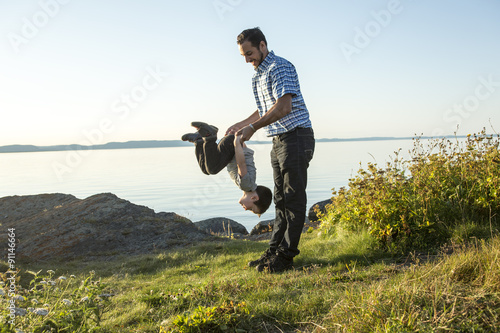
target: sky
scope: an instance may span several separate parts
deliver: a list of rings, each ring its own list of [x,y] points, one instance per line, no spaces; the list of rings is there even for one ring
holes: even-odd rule
[[[257,109],[250,84],[254,70],[239,53],[235,38],[242,30],[259,26],[266,36],[269,49],[293,63],[298,72],[301,88],[317,138],[439,136],[452,134],[458,130],[459,135],[479,132],[485,126],[488,132],[500,131],[500,0],[349,0],[308,1],[300,0],[192,0],[188,1],[146,0],[5,0],[0,2],[0,146],[14,144],[54,145],[59,144],[98,144],[136,140],[175,140],[191,130],[190,121],[203,121],[216,125],[222,132]],[[261,130],[252,139],[266,140],[265,132]]]

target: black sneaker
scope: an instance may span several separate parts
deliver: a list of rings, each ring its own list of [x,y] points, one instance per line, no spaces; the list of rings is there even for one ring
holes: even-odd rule
[[[202,139],[202,136],[198,133],[188,133],[186,134],[185,134],[181,137],[182,141],[188,141],[193,143],[197,141],[198,140]]]
[[[248,266],[251,267],[259,266],[259,265],[267,263],[272,257],[276,256],[276,253],[272,251],[270,250],[272,249],[267,249],[261,256],[259,259],[252,261],[248,262]]]
[[[202,137],[209,138],[216,137],[218,132],[218,128],[216,127],[203,122],[193,122],[190,124],[194,127],[198,129],[198,131]]]
[[[287,256],[280,252],[278,252],[275,256],[270,259],[267,263],[261,264],[256,267],[257,272],[261,272],[266,271],[270,273],[277,273],[282,272],[293,269],[293,259]]]

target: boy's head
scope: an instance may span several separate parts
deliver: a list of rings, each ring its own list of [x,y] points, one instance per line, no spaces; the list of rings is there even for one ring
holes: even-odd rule
[[[272,193],[270,189],[264,186],[259,185],[255,191],[249,192],[245,191],[239,201],[240,205],[246,210],[250,210],[254,213],[260,216],[262,214],[268,209],[271,203],[272,199]]]

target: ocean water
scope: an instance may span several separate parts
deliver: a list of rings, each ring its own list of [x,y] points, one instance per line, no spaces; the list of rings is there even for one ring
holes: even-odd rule
[[[213,217],[223,217],[232,219],[244,225],[249,232],[260,220],[274,219],[274,205],[260,217],[243,210],[238,201],[242,193],[232,182],[224,169],[217,175],[207,176],[201,172],[196,161],[193,147],[75,151],[23,153],[8,153],[0,154],[0,197],[19,195],[50,193],[63,193],[70,194],[82,199],[98,193],[110,192],[135,204],[147,206],[158,212],[173,212],[186,217],[194,222]],[[412,140],[388,140],[384,141],[317,142],[314,156],[308,171],[308,208],[317,202],[330,198],[333,187],[337,189],[348,184],[348,179],[357,173],[360,167],[366,167],[367,162],[374,162],[382,166],[394,156],[394,151],[401,148],[404,155],[412,146]],[[271,144],[248,145],[255,151],[255,161],[257,169],[257,183],[273,188],[273,180],[269,154],[271,149]]]

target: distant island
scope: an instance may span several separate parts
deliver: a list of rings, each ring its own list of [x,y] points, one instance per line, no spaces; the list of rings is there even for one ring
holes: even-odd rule
[[[12,153],[35,152],[65,151],[80,150],[94,150],[117,149],[157,148],[178,147],[189,146],[193,144],[179,140],[147,140],[145,141],[111,142],[106,144],[94,145],[89,146],[76,144],[66,145],[41,146],[31,145],[12,145],[0,146],[0,153]],[[340,142],[363,141],[376,141],[399,140],[409,140],[415,137],[363,137],[361,138],[325,138],[315,140],[318,142]],[[249,141],[249,144],[270,144],[272,141]],[[420,136],[421,139],[432,139],[432,137]],[[462,138],[466,136],[444,136],[447,137],[455,137]]]

